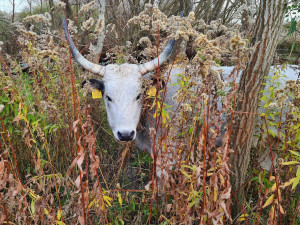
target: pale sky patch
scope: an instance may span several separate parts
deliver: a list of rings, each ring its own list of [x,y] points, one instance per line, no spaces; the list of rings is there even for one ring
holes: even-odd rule
[[[10,14],[11,12],[12,14],[13,7],[11,2],[13,1],[11,0],[0,0],[0,11],[4,11]],[[29,7],[28,2],[25,0],[15,0],[15,12],[21,12],[24,8]]]

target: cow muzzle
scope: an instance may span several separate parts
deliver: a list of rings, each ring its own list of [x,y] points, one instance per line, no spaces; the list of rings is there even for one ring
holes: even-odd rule
[[[135,136],[135,131],[121,131],[123,132],[118,131],[117,133],[117,137],[120,142],[128,142],[134,140]]]

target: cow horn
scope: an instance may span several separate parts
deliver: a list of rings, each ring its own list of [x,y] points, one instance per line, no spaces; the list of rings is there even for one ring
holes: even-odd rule
[[[141,74],[145,74],[146,73],[154,70],[164,63],[169,57],[172,53],[174,49],[176,42],[175,40],[171,39],[168,43],[167,45],[163,51],[158,57],[151,61],[143,64],[139,65],[139,67]]]
[[[69,34],[66,21],[64,15],[63,17],[63,22],[65,35],[67,40],[69,44],[70,49],[73,57],[79,65],[83,67],[85,69],[93,73],[98,74],[103,76],[105,71],[105,67],[91,62],[84,58],[80,53],[75,46],[73,41],[70,35]]]
[[[146,73],[154,70],[164,63],[165,63],[167,59],[171,56],[174,50],[176,43],[177,42],[173,39],[170,39],[168,43],[164,50],[162,52],[158,57],[151,61],[143,64],[141,65],[139,65],[139,67],[141,74],[146,74]],[[183,10],[180,14],[180,18],[182,18],[183,14]]]

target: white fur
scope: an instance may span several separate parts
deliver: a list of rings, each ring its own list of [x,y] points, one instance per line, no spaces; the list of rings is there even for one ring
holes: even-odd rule
[[[136,136],[136,128],[139,122],[142,107],[141,100],[142,99],[136,100],[137,96],[142,93],[142,76],[137,65],[133,64],[126,64],[118,65],[112,64],[106,66],[105,73],[103,79],[104,84],[105,88],[104,95],[104,99],[107,112],[108,120],[111,128],[116,139],[119,140],[117,132],[126,132],[130,133],[131,131],[135,131],[134,140]],[[108,95],[112,101],[108,101]]]

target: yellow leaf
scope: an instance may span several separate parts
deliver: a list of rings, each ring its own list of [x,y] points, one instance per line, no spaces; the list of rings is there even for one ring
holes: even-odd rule
[[[277,186],[276,183],[274,183],[271,189],[271,192],[274,192],[275,191]]]
[[[217,201],[218,193],[215,187],[214,190],[214,202],[216,202]]]
[[[247,220],[246,219],[246,217],[250,216],[247,214],[242,214],[239,218],[238,220],[239,222]]]
[[[280,165],[295,165],[300,163],[297,161],[290,161],[288,162],[284,162]]]
[[[220,173],[220,181],[223,186],[225,182],[225,181],[222,175]]]
[[[154,86],[152,86],[147,92],[146,94],[149,96],[154,97],[156,94],[156,87]]]
[[[263,206],[262,208],[264,208],[268,206],[273,202],[274,198],[274,194],[272,194],[267,200]]]
[[[183,170],[181,170],[181,173],[186,177],[189,179],[191,178],[191,175],[190,175],[186,172]]]
[[[122,205],[122,198],[120,193],[118,191],[118,201],[120,205],[121,207]]]
[[[92,92],[92,97],[93,99],[97,99],[102,98],[102,92],[96,89],[95,88]]]
[[[108,205],[111,206],[111,202],[109,201],[113,201],[111,200],[113,199],[108,196],[103,196],[103,198]]]
[[[45,207],[44,210],[45,215],[49,215],[49,212]]]
[[[285,212],[282,206],[283,205],[279,205],[279,209],[281,214],[285,214]]]
[[[60,209],[57,211],[57,219],[60,220],[61,218],[62,213]]]
[[[278,189],[278,197],[279,203],[281,200],[281,192],[279,188]]]
[[[93,200],[89,203],[88,208],[91,208],[95,203],[96,199]]]
[[[275,210],[274,206],[272,206],[270,212],[270,214],[269,214],[272,220],[274,217],[274,210]]]
[[[281,187],[284,188],[291,185],[294,181],[296,178],[293,178],[283,184]]]

